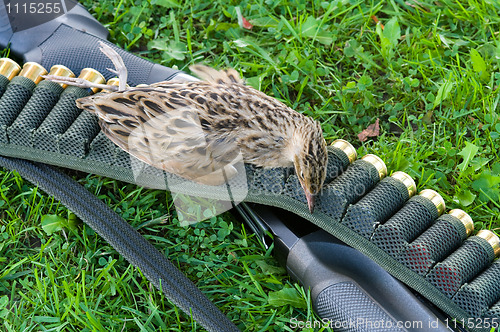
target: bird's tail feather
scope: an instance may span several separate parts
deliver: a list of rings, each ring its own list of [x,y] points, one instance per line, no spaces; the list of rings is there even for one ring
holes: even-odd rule
[[[237,71],[231,68],[222,70],[217,70],[213,68],[203,65],[194,65],[189,67],[191,71],[195,74],[200,78],[209,82],[220,84],[244,84],[244,82]]]

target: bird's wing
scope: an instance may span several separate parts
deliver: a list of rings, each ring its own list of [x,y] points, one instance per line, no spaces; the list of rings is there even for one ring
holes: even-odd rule
[[[208,142],[206,133],[207,125],[202,117],[203,111],[193,102],[186,99],[169,98],[169,94],[161,89],[154,89],[146,88],[134,88],[117,93],[111,93],[82,98],[77,101],[79,107],[90,111],[98,116],[100,125],[107,137],[124,150],[141,160],[153,166],[197,182],[212,185],[221,184],[237,174],[233,163],[239,162],[236,143],[222,136]]]
[[[217,70],[213,68],[207,66],[201,65],[193,65],[188,68],[201,79],[211,83],[220,84],[244,84],[244,82],[237,71],[231,68],[222,70]]]

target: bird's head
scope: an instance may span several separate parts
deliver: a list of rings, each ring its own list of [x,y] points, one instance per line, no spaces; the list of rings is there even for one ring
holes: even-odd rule
[[[310,212],[312,213],[314,209],[314,203],[315,197],[320,191],[326,176],[326,170],[328,158],[325,139],[324,140],[321,128],[318,122],[312,121],[306,125],[298,128],[295,134],[297,145],[294,157],[294,166],[296,174],[305,193]]]

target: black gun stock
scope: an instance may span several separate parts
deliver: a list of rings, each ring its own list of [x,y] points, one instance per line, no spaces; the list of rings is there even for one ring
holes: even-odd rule
[[[149,84],[176,78],[189,80],[189,76],[178,70],[159,65],[132,54],[106,41],[109,32],[82,6],[75,1],[69,0],[62,1],[55,14],[53,5],[51,8],[51,14],[46,14],[47,7],[34,7],[34,11],[43,8],[43,13],[29,15],[30,6],[33,2],[25,2],[26,8],[21,1],[15,2],[5,1],[0,2],[0,46],[4,48],[9,47],[12,53],[26,62],[31,61],[39,63],[47,69],[57,64],[65,65],[77,75],[83,68],[90,67],[99,71],[108,79],[116,75],[106,70],[113,67],[111,62],[99,49],[99,42],[103,41],[115,49],[123,59],[129,74],[128,83],[133,86],[140,84]],[[37,1],[36,4],[54,5],[54,1]]]
[[[378,331],[382,332],[405,331],[425,331],[448,332],[453,330],[444,323],[446,317],[428,307],[404,285],[361,252],[348,246],[323,230],[319,229],[301,218],[288,212],[262,205],[241,203],[237,210],[246,222],[259,231],[259,237],[267,246],[270,242],[268,233],[274,236],[275,256],[286,268],[290,276],[301,283],[306,289],[310,289],[314,308],[320,317],[322,326],[330,326],[335,331],[355,332],[360,331]],[[301,327],[298,321],[291,321],[291,326]]]

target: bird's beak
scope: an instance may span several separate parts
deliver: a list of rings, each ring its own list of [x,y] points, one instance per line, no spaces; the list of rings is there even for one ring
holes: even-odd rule
[[[314,210],[315,196],[307,191],[305,191],[305,194],[307,201],[308,206],[310,213],[313,213]]]

